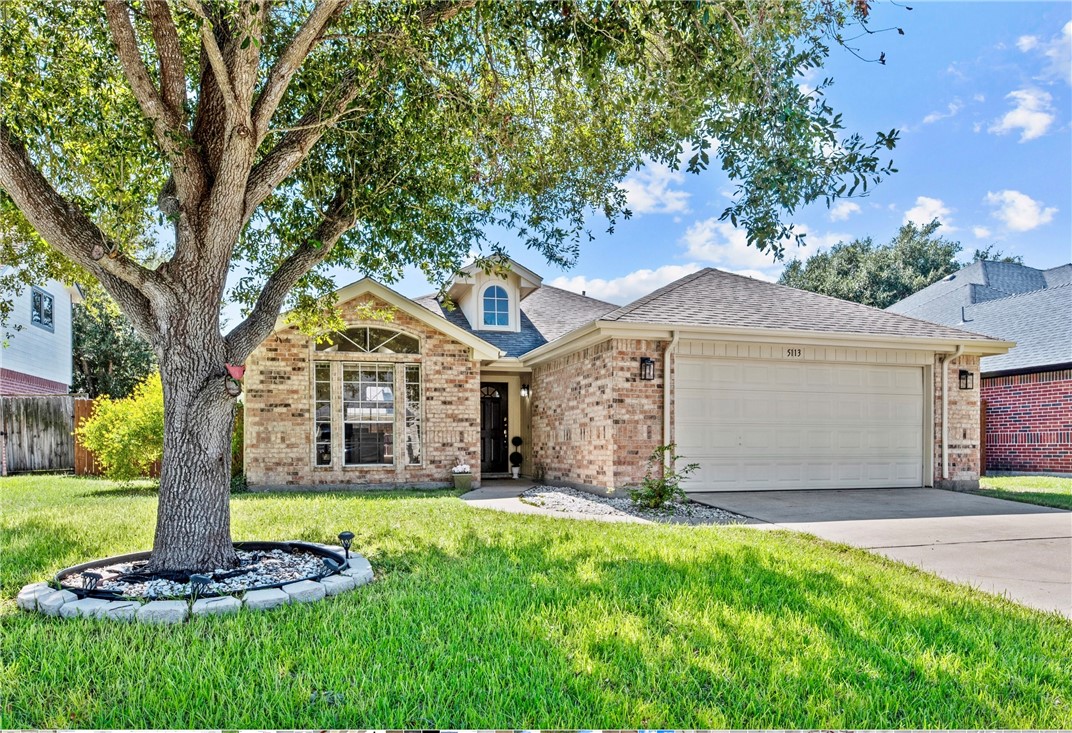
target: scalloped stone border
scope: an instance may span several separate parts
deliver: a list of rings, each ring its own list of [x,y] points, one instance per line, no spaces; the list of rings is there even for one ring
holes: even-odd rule
[[[192,616],[232,614],[244,608],[253,611],[268,610],[290,604],[315,602],[351,591],[372,581],[374,573],[368,559],[357,553],[351,553],[348,568],[318,581],[303,580],[276,588],[247,591],[239,597],[230,595],[192,600],[168,600],[143,602],[135,600],[108,600],[89,597],[80,599],[71,591],[55,589],[44,581],[23,586],[16,599],[19,609],[59,618],[93,618],[156,624],[173,624],[185,622]],[[344,548],[328,545],[319,545],[342,554]]]

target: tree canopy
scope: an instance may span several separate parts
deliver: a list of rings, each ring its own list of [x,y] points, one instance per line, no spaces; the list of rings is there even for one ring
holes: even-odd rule
[[[593,0],[362,2],[341,0],[14,0],[0,5],[0,255],[27,277],[41,271],[98,280],[152,347],[159,363],[165,404],[165,435],[158,522],[152,562],[157,567],[224,567],[233,562],[228,523],[229,438],[234,409],[225,364],[240,364],[273,329],[281,309],[292,306],[311,331],[330,310],[333,285],[324,269],[336,264],[389,281],[411,264],[441,283],[474,247],[494,255],[505,243],[486,240],[491,227],[560,264],[570,265],[591,228],[629,215],[621,180],[648,160],[698,172],[717,162],[738,187],[723,217],[746,230],[753,246],[777,252],[796,233],[785,217],[800,205],[865,191],[894,168],[880,157],[897,142],[894,130],[868,139],[847,132],[823,94],[829,80],[808,91],[797,85],[800,75],[821,66],[848,26],[867,24],[867,1],[789,0],[732,3]],[[231,296],[245,305],[248,315],[223,335],[219,312],[231,271],[239,278]]]
[[[97,288],[86,295],[82,302],[73,306],[72,332],[73,378],[72,391],[84,393],[93,398],[104,395],[116,398],[127,397],[135,387],[155,370],[156,359],[148,343],[140,337],[112,300]]]
[[[956,258],[961,249],[961,244],[936,234],[941,225],[937,219],[926,225],[904,224],[888,243],[876,244],[871,237],[839,243],[827,251],[817,253],[804,261],[794,260],[787,263],[778,283],[880,308],[885,308],[960,269],[962,265]]]

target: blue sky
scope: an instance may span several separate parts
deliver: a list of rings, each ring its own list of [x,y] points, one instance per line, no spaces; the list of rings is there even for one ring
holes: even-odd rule
[[[798,253],[803,257],[842,240],[871,235],[878,242],[888,241],[906,219],[925,223],[935,216],[943,222],[943,234],[962,243],[966,259],[977,248],[991,244],[1035,267],[1052,267],[1072,260],[1072,103],[1070,99],[1072,3],[913,2],[913,10],[887,2],[874,3],[871,28],[902,27],[906,34],[886,33],[867,38],[860,54],[873,58],[884,50],[887,64],[865,63],[839,48],[817,78],[833,76],[836,84],[826,93],[835,109],[843,113],[847,130],[871,136],[878,130],[900,129],[903,137],[892,155],[899,172],[880,184],[871,195],[841,203],[831,210],[820,204],[798,212],[793,221],[809,233],[810,245]],[[537,254],[502,242],[517,261],[544,276],[544,282],[623,304],[698,268],[709,266],[775,280],[785,265],[744,245],[744,233],[718,221],[733,185],[716,169],[697,176],[648,167],[625,181],[634,215],[608,236],[595,221],[596,241],[585,244],[576,266],[566,273],[550,265]],[[391,286],[411,297],[430,291],[423,277],[415,271]],[[360,272],[333,272],[340,286],[359,278]]]

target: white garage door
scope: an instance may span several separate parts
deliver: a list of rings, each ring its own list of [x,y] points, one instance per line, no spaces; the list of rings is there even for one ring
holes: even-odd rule
[[[919,367],[737,360],[680,356],[676,362],[675,412],[678,453],[701,466],[683,486],[688,491],[710,491],[915,487],[923,484],[923,370]]]

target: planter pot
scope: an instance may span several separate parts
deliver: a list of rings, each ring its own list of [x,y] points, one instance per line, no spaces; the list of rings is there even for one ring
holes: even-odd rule
[[[519,479],[519,477],[520,467],[511,467],[511,471],[513,479]]]
[[[466,474],[453,474],[453,478],[455,489],[469,491],[472,489],[472,482],[473,476],[470,472]]]

